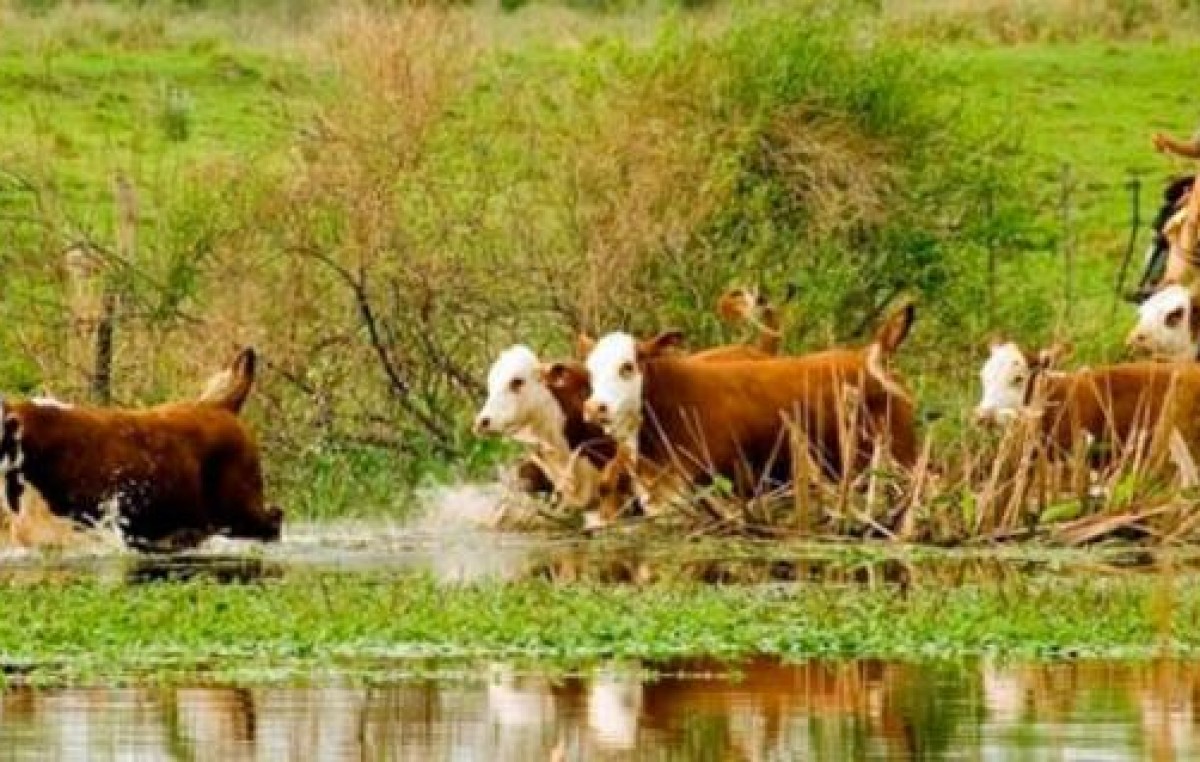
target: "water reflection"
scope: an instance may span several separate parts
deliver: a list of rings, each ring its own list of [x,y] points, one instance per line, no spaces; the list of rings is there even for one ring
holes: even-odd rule
[[[718,662],[694,661],[671,665],[672,674],[647,680],[635,665],[603,665],[582,677],[553,678],[501,664],[481,666],[475,679],[411,680],[361,688],[348,681],[303,687],[197,685],[177,687],[42,689],[16,685],[0,693],[0,746],[7,759],[341,760],[345,759],[504,760],[679,759],[693,760],[858,759],[1181,759],[1200,755],[1200,663],[1091,661],[1009,666],[990,663],[811,662],[787,665],[763,659],[736,665],[737,675]]]

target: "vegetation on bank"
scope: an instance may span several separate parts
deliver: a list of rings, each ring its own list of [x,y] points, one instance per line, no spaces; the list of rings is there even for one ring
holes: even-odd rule
[[[29,672],[45,677],[184,671],[219,665],[221,669],[309,671],[376,660],[396,660],[397,669],[418,658],[533,658],[577,664],[604,657],[659,659],[684,656],[891,657],[955,656],[986,653],[1030,656],[1187,654],[1200,647],[1200,597],[1191,576],[1026,579],[1002,584],[897,587],[886,585],[711,586],[688,584],[621,586],[486,583],[446,587],[428,578],[355,574],[290,575],[285,581],[238,584],[194,582],[131,586],[106,584],[92,579],[53,585],[10,585],[0,588],[0,651],[8,671]]]
[[[731,282],[758,282],[786,306],[792,351],[857,338],[895,294],[910,289],[923,299],[917,330],[901,358],[939,437],[955,438],[972,393],[981,337],[996,327],[1043,339],[1060,328],[1077,341],[1083,360],[1108,356],[1121,326],[1110,318],[1110,286],[1126,223],[1121,185],[1127,165],[1163,173],[1143,141],[1151,127],[1187,128],[1153,118],[1168,93],[1190,87],[1186,47],[930,48],[929,40],[963,39],[916,18],[916,9],[1000,29],[1006,13],[925,3],[885,3],[881,14],[862,5],[605,3],[607,14],[579,13],[539,2],[507,15],[485,5],[447,10],[378,4],[338,10],[316,3],[115,3],[6,5],[0,73],[0,229],[5,235],[0,388],[86,398],[94,364],[93,335],[107,293],[117,293],[114,398],[129,404],[191,395],[238,342],[258,345],[267,363],[250,414],[262,435],[273,482],[292,515],[406,510],[397,486],[490,465],[497,448],[469,437],[464,421],[479,400],[484,369],[499,347],[527,340],[549,355],[565,354],[573,329],[684,327],[696,346],[729,338],[711,315],[712,298]],[[1061,159],[1077,164],[1075,306],[1064,310],[1056,200]],[[1101,25],[1114,4],[1099,0],[1088,37],[1150,37]],[[988,252],[997,259],[997,285],[989,289]],[[122,209],[120,177],[135,191]],[[1014,114],[1033,118],[1022,137]],[[1041,13],[1041,29],[1061,16]]]

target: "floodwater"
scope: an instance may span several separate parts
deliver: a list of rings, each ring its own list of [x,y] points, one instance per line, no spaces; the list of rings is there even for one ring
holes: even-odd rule
[[[706,538],[654,539],[621,532],[589,537],[574,533],[521,533],[467,528],[431,529],[377,521],[341,521],[290,525],[280,543],[265,544],[214,538],[197,550],[169,555],[138,554],[124,549],[109,537],[98,543],[59,551],[0,547],[0,584],[43,584],[84,577],[132,584],[200,579],[231,583],[285,577],[291,573],[329,572],[380,575],[421,573],[448,584],[487,581],[515,583],[532,580],[561,583],[638,584],[690,581],[717,584],[845,584],[897,586],[987,584],[1044,576],[1158,573],[1166,567],[1183,572],[1200,572],[1200,548],[1183,548],[1164,552],[1128,547],[1093,550],[967,549],[910,549],[885,543],[831,544]]]
[[[1189,759],[1200,754],[1200,663],[1086,661],[1034,664],[857,661],[784,663],[758,659],[733,665],[702,661],[663,665],[601,664],[583,674],[554,677],[500,663],[474,665],[440,675],[361,685],[327,676],[306,685],[223,685],[204,682],[119,688],[46,688],[12,685],[0,691],[0,759],[171,760],[547,760],[832,760],[875,759],[1058,760]]]

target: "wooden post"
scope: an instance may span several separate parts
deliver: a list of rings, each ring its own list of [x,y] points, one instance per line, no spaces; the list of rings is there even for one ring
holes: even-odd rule
[[[1072,170],[1070,164],[1063,164],[1061,175],[1060,211],[1062,226],[1062,244],[1064,275],[1063,294],[1064,302],[1062,316],[1065,321],[1070,322],[1074,295],[1074,247],[1072,221],[1072,201],[1073,183]]]
[[[988,227],[987,246],[987,314],[989,327],[994,327],[996,323],[995,317],[996,303],[997,279],[998,275],[997,270],[996,236],[992,225],[994,221],[994,188],[989,187],[984,201],[985,205],[984,212]]]
[[[100,316],[97,323],[94,344],[93,370],[91,381],[91,397],[96,404],[109,405],[112,399],[112,372],[116,316],[118,304],[118,293],[114,275],[111,266],[103,275],[103,293]],[[113,177],[113,190],[116,218],[117,251],[122,261],[131,263],[136,256],[138,211],[135,187],[122,173]]]

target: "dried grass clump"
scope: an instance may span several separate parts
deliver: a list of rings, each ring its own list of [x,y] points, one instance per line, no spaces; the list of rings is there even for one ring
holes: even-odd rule
[[[1193,36],[1200,9],[1191,3],[1174,0],[889,0],[884,3],[883,16],[887,23],[904,33],[928,39],[955,41],[971,41],[1008,44],[1089,40],[1163,39],[1178,36]]]

